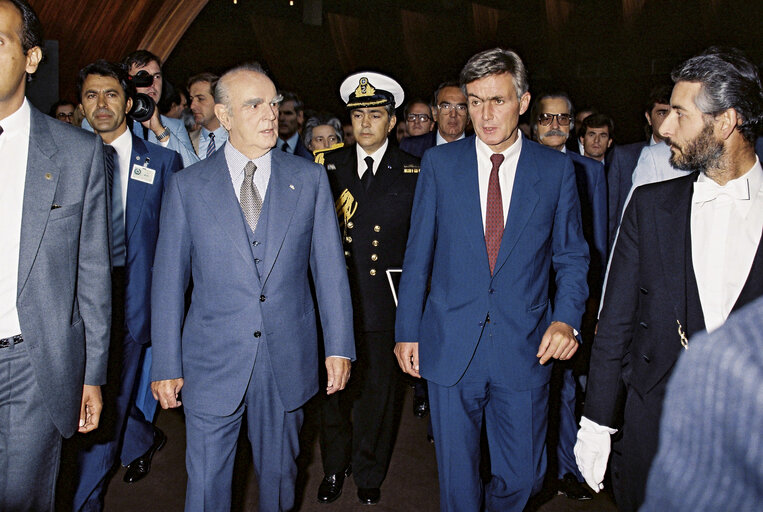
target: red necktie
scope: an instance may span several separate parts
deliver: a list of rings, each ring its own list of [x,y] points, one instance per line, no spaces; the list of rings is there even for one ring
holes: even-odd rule
[[[485,238],[491,274],[492,276],[500,247],[504,228],[502,199],[498,173],[499,168],[504,159],[503,154],[493,154],[490,158],[493,165],[491,171],[488,184],[486,215],[485,226]]]

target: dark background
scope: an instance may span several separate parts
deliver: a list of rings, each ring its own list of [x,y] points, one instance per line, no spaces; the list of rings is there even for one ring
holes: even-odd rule
[[[760,65],[763,61],[762,26],[763,2],[728,0],[534,0],[465,2],[457,0],[377,1],[339,0],[307,1],[269,0],[210,0],[179,42],[163,67],[168,81],[181,84],[191,75],[206,69],[217,73],[243,61],[258,61],[268,69],[279,87],[299,93],[308,108],[343,113],[338,93],[339,83],[351,72],[362,69],[380,70],[396,78],[405,88],[407,97],[430,97],[439,82],[456,76],[467,59],[478,51],[496,46],[511,47],[521,55],[530,73],[531,93],[536,94],[550,89],[568,91],[577,107],[592,105],[615,118],[615,140],[626,143],[644,138],[642,108],[653,84],[668,83],[670,70],[679,62],[712,44],[738,46]]]

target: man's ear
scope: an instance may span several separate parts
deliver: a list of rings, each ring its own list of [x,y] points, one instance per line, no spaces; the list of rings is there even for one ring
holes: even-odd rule
[[[387,131],[389,133],[392,131],[395,126],[397,121],[396,119],[396,115],[394,113],[389,119],[389,123]]]
[[[38,45],[34,47],[29,49],[26,54],[26,64],[25,68],[26,72],[30,75],[34,73],[37,69],[41,61],[42,57],[42,51]]]
[[[524,114],[527,110],[530,104],[530,102],[531,96],[529,92],[525,92],[520,98],[520,115]]]
[[[739,124],[743,122],[742,118],[738,114],[736,110],[732,108],[729,108],[714,117],[715,130],[718,136],[725,140],[729,138],[734,132]]]
[[[126,102],[125,109],[125,114],[129,113],[133,105],[133,101],[131,97],[128,97]]]
[[[224,105],[219,103],[214,105],[214,112],[220,123],[226,130],[230,131],[230,119],[228,113],[227,107]]]

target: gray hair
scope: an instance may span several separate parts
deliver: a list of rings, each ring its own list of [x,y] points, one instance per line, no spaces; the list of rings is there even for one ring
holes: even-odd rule
[[[232,114],[232,107],[230,98],[230,94],[227,83],[231,77],[241,72],[253,72],[261,74],[269,78],[268,75],[262,66],[256,62],[251,63],[245,63],[237,66],[225,72],[219,79],[214,89],[214,99],[216,104],[223,104],[226,108],[229,114]]]
[[[327,115],[320,114],[309,118],[305,123],[303,135],[305,147],[309,145],[312,139],[313,129],[318,126],[325,125],[329,125],[334,129],[338,138],[339,142],[343,142],[343,136],[342,125],[338,118]]]
[[[674,82],[682,81],[700,83],[701,89],[695,100],[696,107],[705,114],[715,116],[729,109],[734,109],[740,117],[742,122],[736,127],[747,142],[754,144],[763,118],[763,90],[757,68],[740,50],[733,48],[712,47],[682,63],[670,75]]]
[[[491,75],[511,73],[518,100],[529,90],[529,85],[527,71],[519,55],[510,49],[495,48],[476,54],[470,58],[460,73],[460,86],[466,96],[466,84]]]

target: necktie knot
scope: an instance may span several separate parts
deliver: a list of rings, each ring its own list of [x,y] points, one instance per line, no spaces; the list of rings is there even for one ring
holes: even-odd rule
[[[490,159],[493,165],[493,169],[498,169],[504,160],[505,156],[499,153],[493,153],[495,154],[491,155]]]
[[[364,159],[367,165],[366,171],[364,173],[361,178],[361,182],[366,190],[370,188],[373,177],[373,165],[374,161],[371,156],[366,156]]]

